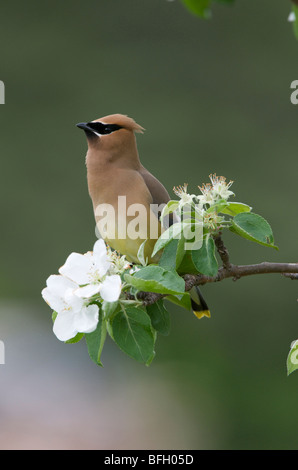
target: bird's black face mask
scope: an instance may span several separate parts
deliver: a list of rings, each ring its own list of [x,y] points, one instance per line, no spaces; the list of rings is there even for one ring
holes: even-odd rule
[[[88,122],[86,123],[79,123],[78,122],[77,127],[84,130],[88,138],[97,137],[110,134],[122,128],[122,127],[116,124],[107,124],[100,122]]]

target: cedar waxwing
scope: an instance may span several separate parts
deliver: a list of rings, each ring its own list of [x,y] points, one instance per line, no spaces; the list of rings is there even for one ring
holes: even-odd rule
[[[138,251],[142,243],[147,240],[144,246],[144,256],[150,264],[158,262],[158,253],[153,259],[151,255],[156,241],[162,233],[163,229],[159,220],[162,208],[171,199],[165,187],[140,163],[136,142],[135,133],[143,133],[144,129],[132,119],[124,115],[114,114],[90,122],[77,124],[78,127],[84,130],[87,138],[88,148],[86,158],[88,189],[92,200],[94,213],[98,231],[110,247],[126,257],[131,262],[139,264]],[[194,312],[199,318],[210,315],[208,307],[199,289],[196,287],[191,290],[192,306]]]

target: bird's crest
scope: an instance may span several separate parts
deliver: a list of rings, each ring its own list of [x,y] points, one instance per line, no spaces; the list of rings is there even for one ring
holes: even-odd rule
[[[132,131],[138,133],[143,133],[145,129],[134,121],[135,120],[131,118],[126,115],[118,114],[113,114],[101,118],[94,121],[95,123],[96,121],[111,124],[115,124]]]

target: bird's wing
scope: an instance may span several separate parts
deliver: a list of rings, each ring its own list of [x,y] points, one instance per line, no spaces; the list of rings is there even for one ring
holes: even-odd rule
[[[170,197],[167,191],[160,181],[155,177],[147,170],[143,167],[139,171],[139,172],[143,178],[147,187],[151,194],[153,202],[153,204],[166,204],[170,199]]]
[[[156,207],[152,206],[152,210],[155,214],[160,220],[161,213],[163,206],[169,202],[170,197],[167,191],[160,181],[155,177],[146,169],[143,167],[141,167],[140,173],[151,195],[152,199],[152,204],[158,206]],[[167,223],[164,228],[168,228],[168,226],[173,224],[173,218],[171,214]]]

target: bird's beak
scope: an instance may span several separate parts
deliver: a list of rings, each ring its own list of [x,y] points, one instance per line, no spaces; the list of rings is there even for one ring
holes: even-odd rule
[[[88,124],[83,122],[81,123],[76,124],[77,127],[86,131],[90,131],[93,132],[93,130],[87,125]]]
[[[87,139],[93,139],[99,137],[99,136],[89,125],[88,127],[88,123],[85,123],[84,122],[76,124],[77,127],[84,130],[86,135]]]

